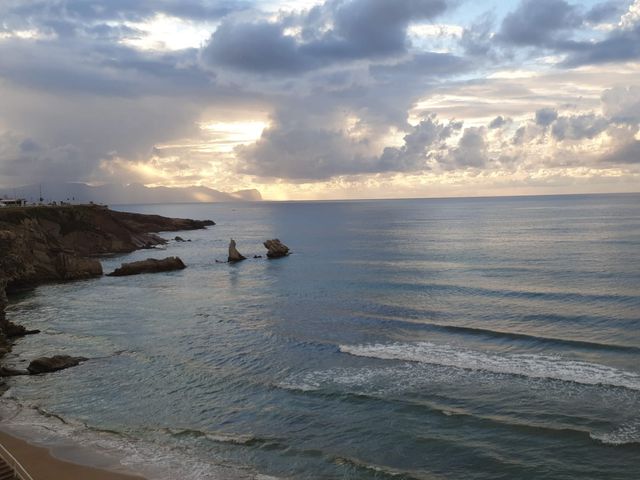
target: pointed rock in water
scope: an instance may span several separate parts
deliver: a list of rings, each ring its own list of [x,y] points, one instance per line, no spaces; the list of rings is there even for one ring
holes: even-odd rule
[[[285,245],[278,239],[272,239],[264,242],[264,246],[268,249],[267,256],[269,258],[278,258],[283,257],[289,255],[289,248]]]
[[[185,242],[186,240],[179,236],[177,236],[173,239],[177,242]]]
[[[151,259],[151,258],[141,261],[126,263],[123,264],[113,272],[106,276],[125,276],[146,273],[164,272],[184,269],[186,266],[179,257],[169,257],[164,259]]]
[[[81,362],[87,360],[87,358],[81,357],[74,357],[66,355],[56,355],[52,357],[41,357],[34,360],[30,363],[27,369],[30,374],[37,374],[51,372],[76,366]]]
[[[228,262],[231,263],[237,262],[245,259],[247,258],[240,254],[236,247],[236,243],[234,239],[231,239],[229,244],[228,253]]]

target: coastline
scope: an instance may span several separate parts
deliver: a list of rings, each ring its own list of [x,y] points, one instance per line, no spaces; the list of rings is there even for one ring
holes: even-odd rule
[[[0,443],[7,449],[35,480],[67,480],[73,478],[88,480],[144,480],[144,477],[135,474],[123,473],[108,469],[99,468],[87,465],[86,463],[93,463],[90,459],[84,464],[72,462],[60,459],[55,456],[50,448],[34,445],[20,438],[13,432],[7,431],[6,427],[0,423]],[[73,453],[81,458],[84,452],[78,447]]]
[[[203,229],[216,223],[209,220],[196,220],[121,212],[95,205],[13,208],[0,210],[0,377],[12,376],[15,372],[5,368],[6,357],[17,339],[31,332],[7,319],[5,309],[8,304],[7,293],[36,287],[43,284],[95,278],[103,275],[102,266],[97,257],[104,254],[126,253],[165,244],[169,241],[160,237],[155,232],[172,232]],[[87,480],[139,480],[147,478],[126,469],[115,456],[111,456],[96,445],[85,445],[82,441],[72,438],[67,442],[47,444],[37,433],[16,429],[0,416],[0,442],[23,466],[34,480],[66,480],[72,478]],[[4,389],[10,388],[4,378],[0,378],[0,386]]]

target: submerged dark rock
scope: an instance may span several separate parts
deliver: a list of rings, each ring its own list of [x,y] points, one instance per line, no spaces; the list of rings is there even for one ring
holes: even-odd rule
[[[173,239],[177,242],[184,242],[187,241],[183,238],[179,236],[177,236]]]
[[[1,366],[0,369],[0,377],[6,377],[24,375],[28,375],[31,373],[27,370],[23,370],[17,369],[10,367]]]
[[[278,258],[283,257],[289,255],[289,248],[285,245],[278,239],[272,239],[264,242],[264,246],[268,249],[267,256],[269,258]]]
[[[150,258],[145,260],[128,263],[123,264],[107,276],[124,276],[148,273],[164,272],[184,269],[186,266],[179,257],[169,257],[164,259],[154,259]]]
[[[229,244],[228,251],[228,262],[231,263],[238,262],[243,260],[246,259],[237,249],[236,247],[236,243],[234,239],[231,239]]]
[[[30,363],[27,369],[30,374],[37,374],[57,371],[75,366],[88,359],[84,357],[74,357],[66,355],[57,355],[50,357],[40,357],[30,362]]]

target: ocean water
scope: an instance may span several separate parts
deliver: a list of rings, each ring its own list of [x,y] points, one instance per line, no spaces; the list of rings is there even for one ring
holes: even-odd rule
[[[42,354],[67,353],[91,358],[79,367],[44,376],[14,378],[2,404],[5,425],[29,430],[42,441],[65,446],[70,440],[111,455],[121,464],[160,479],[266,478],[317,479],[640,479],[640,194],[468,199],[123,206],[119,210],[215,220],[218,224],[206,230],[180,233],[192,242],[167,244],[165,251],[141,251],[102,260],[107,273],[124,261],[178,254],[188,266],[185,271],[48,285],[12,300],[9,318],[43,333],[19,340],[9,361],[17,365]],[[280,260],[252,259],[233,265],[219,263],[232,236],[244,255],[264,254],[262,240],[279,237],[294,253]]]

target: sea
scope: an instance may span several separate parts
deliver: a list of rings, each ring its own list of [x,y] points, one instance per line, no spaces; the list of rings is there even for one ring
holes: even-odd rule
[[[2,425],[77,461],[140,472],[154,479],[418,479],[423,480],[568,479],[640,479],[640,194],[441,199],[115,206],[124,211],[213,220],[217,224],[204,230],[163,234],[165,238],[183,237],[187,242],[170,241],[164,248],[101,258],[106,273],[132,260],[178,256],[189,266],[183,271],[45,285],[10,299],[9,319],[43,333],[18,340],[8,362],[21,368],[33,357],[63,353],[90,358],[79,366],[49,375],[12,378],[0,404]],[[277,237],[292,249],[290,257],[267,260],[262,241]],[[223,263],[231,237],[248,260],[234,264]]]

